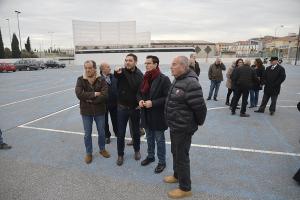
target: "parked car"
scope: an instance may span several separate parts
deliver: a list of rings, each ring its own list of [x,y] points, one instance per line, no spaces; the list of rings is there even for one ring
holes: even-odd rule
[[[48,60],[45,64],[46,67],[49,68],[62,68],[66,67],[65,63],[63,63],[58,61],[52,60]]]
[[[46,67],[44,61],[36,61],[39,66],[41,69],[45,69]]]
[[[14,72],[16,71],[16,69],[15,65],[14,65],[10,63],[0,63],[0,72],[11,72],[9,71]]]
[[[42,69],[42,68],[38,62],[39,61],[31,60],[19,60],[15,62],[16,69],[20,71],[23,70],[31,71],[32,70],[37,70]]]

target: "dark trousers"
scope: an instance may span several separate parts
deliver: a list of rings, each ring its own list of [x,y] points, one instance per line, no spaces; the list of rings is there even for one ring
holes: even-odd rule
[[[111,134],[109,128],[109,123],[108,114],[109,114],[111,119],[113,130],[115,134],[116,137],[118,133],[118,129],[117,112],[117,105],[115,106],[108,106],[107,111],[105,115],[105,138],[110,138],[111,136]]]
[[[264,92],[263,98],[261,104],[259,108],[259,110],[264,111],[269,100],[271,97],[271,104],[269,108],[269,109],[271,112],[275,112],[276,108],[276,104],[278,96],[279,95],[269,95],[265,93]]]
[[[233,91],[232,89],[228,88],[227,96],[226,99],[226,103],[230,104],[229,103],[229,100],[231,95]]]
[[[171,150],[173,157],[173,165],[174,177],[178,179],[179,183],[179,188],[184,191],[190,191],[191,189],[190,168],[189,149],[190,150],[192,134],[185,132],[172,132],[171,130],[170,134],[171,142]]]
[[[118,129],[117,142],[118,156],[122,156],[124,155],[125,137],[126,129],[129,118],[131,121],[133,133],[133,147],[135,152],[139,152],[140,148],[140,131],[139,127],[140,117],[140,110],[133,108],[129,108],[122,106],[118,106],[117,116],[118,122]]]
[[[232,101],[232,112],[235,112],[236,110],[237,105],[241,96],[242,96],[242,104],[240,113],[244,114],[246,112],[246,108],[248,103],[249,90],[246,88],[237,88],[234,93],[234,95]]]

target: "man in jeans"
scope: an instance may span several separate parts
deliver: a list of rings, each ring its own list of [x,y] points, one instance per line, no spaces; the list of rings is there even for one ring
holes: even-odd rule
[[[82,118],[84,129],[85,134],[84,139],[86,150],[85,163],[90,164],[93,158],[92,154],[93,150],[92,143],[92,131],[93,121],[95,121],[97,126],[98,134],[98,143],[100,151],[99,153],[105,158],[109,158],[110,156],[109,152],[105,150],[105,132],[104,128],[105,120],[106,107],[107,91],[107,85],[105,79],[97,75],[96,63],[92,60],[89,60],[84,63],[84,72],[83,76],[78,77],[76,86],[75,91],[77,97],[80,101],[80,111]]]
[[[117,110],[118,128],[117,144],[118,152],[118,158],[116,163],[119,167],[123,164],[124,160],[124,152],[126,127],[129,119],[131,120],[132,127],[133,133],[133,146],[135,154],[134,155],[135,160],[140,160],[141,157],[140,152],[140,109],[138,105],[137,97],[137,93],[143,78],[142,72],[136,67],[137,61],[137,56],[134,54],[128,54],[125,59],[125,68],[116,68],[114,74],[117,79],[118,97],[118,112]]]
[[[2,133],[1,128],[0,131],[0,149],[11,149],[11,146],[3,142]]]
[[[217,58],[214,64],[211,65],[209,69],[208,74],[209,80],[211,80],[210,91],[209,90],[209,95],[207,99],[207,100],[211,100],[212,95],[214,90],[214,97],[213,97],[216,102],[217,100],[218,92],[221,82],[222,80],[223,82],[223,76],[222,71],[225,71],[226,69],[225,65],[221,62],[220,58]]]
[[[171,86],[166,100],[165,113],[167,124],[170,129],[171,149],[173,157],[173,175],[164,177],[164,182],[169,183],[175,183],[179,182],[179,188],[170,191],[167,195],[171,198],[181,198],[193,195],[192,194],[191,190],[190,167],[189,151],[190,149],[192,136],[197,129],[199,125],[203,125],[206,117],[207,109],[203,96],[202,89],[198,81],[198,77],[193,71],[189,69],[188,58],[180,55],[173,60],[171,68],[172,74],[175,78]]]
[[[139,103],[141,110],[141,124],[143,128],[145,128],[147,140],[148,150],[147,148],[148,153],[147,157],[141,162],[141,166],[145,166],[155,161],[155,141],[157,145],[157,156],[159,160],[158,164],[154,171],[156,173],[161,173],[165,169],[166,165],[166,152],[165,139],[164,132],[167,128],[164,115],[165,100],[168,94],[168,91],[171,84],[170,79],[166,76],[160,72],[159,65],[159,61],[158,57],[154,56],[147,56],[145,62],[146,68],[146,72],[144,76],[143,81],[137,95]]]

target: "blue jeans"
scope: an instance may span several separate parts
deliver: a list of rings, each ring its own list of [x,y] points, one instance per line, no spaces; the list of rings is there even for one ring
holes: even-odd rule
[[[0,128],[0,144],[3,144],[2,132]]]
[[[118,156],[122,156],[124,155],[125,141],[125,137],[126,129],[129,118],[130,118],[132,126],[133,134],[132,138],[133,140],[133,147],[135,152],[139,152],[140,150],[140,110],[134,108],[130,108],[119,105],[118,108],[117,114],[118,124],[117,145],[118,152]]]
[[[92,134],[93,120],[94,122],[95,120],[98,133],[98,144],[100,151],[105,149],[105,132],[104,128],[105,124],[105,115],[90,116],[86,115],[82,115],[83,124],[84,128],[85,135],[84,136],[84,141],[86,149],[86,153],[88,154],[92,154],[93,150],[92,139]]]
[[[164,131],[157,131],[146,129],[145,128],[146,133],[148,149],[147,148],[148,156],[146,157],[150,158],[154,158],[155,156],[155,142],[156,140],[157,148],[157,155],[160,164],[165,164],[166,162],[166,149],[165,140]]]
[[[258,103],[259,94],[259,90],[249,90],[250,94],[250,106],[255,106],[256,107]]]
[[[214,98],[217,98],[218,93],[221,82],[222,81],[212,80],[211,81],[211,82],[209,94],[208,98],[211,98],[212,96],[214,90]]]

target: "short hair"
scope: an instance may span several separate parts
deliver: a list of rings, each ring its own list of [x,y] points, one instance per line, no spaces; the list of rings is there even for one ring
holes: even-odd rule
[[[251,63],[251,60],[249,59],[245,59],[244,63],[245,65],[249,65],[250,67]]]
[[[189,67],[189,59],[185,56],[178,56],[178,58],[180,62],[180,64],[184,65],[184,66],[187,70]]]
[[[134,61],[137,62],[137,56],[135,54],[131,53],[130,53],[126,55],[126,57],[130,56],[133,57]]]
[[[190,56],[191,59],[193,57],[191,56],[196,56],[196,54],[195,53],[191,53]]]
[[[85,65],[89,63],[92,64],[93,68],[96,69],[96,62],[93,60],[88,60],[84,62],[84,66]]]
[[[155,65],[156,63],[158,67],[159,65],[159,58],[157,56],[149,55],[145,58],[148,59],[152,59],[152,61]]]
[[[241,61],[245,62],[243,60],[243,59],[240,58],[236,60],[235,65],[236,66],[238,66],[238,62]]]

